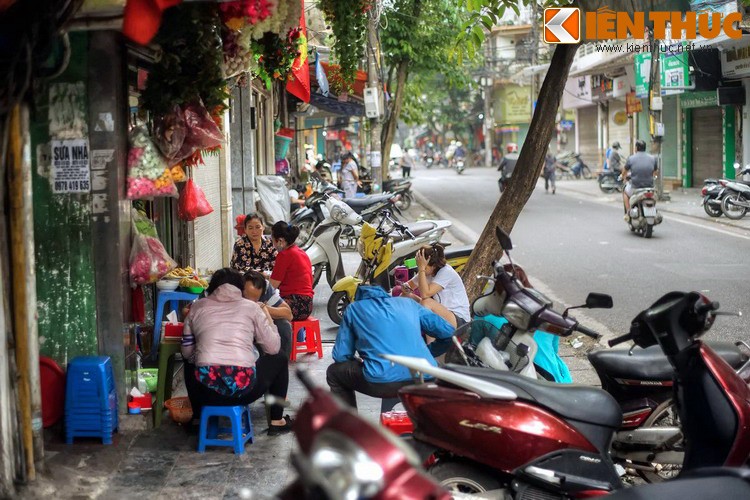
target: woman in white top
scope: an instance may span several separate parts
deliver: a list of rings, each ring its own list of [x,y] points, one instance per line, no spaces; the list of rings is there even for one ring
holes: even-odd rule
[[[342,189],[344,190],[346,198],[354,198],[357,192],[358,186],[361,186],[361,182],[359,178],[359,174],[355,160],[350,152],[346,152],[342,158]]]
[[[418,274],[403,286],[404,295],[413,298],[418,301],[425,307],[437,314],[457,328],[470,321],[470,309],[468,297],[463,283],[457,272],[446,263],[443,246],[437,244],[420,248],[416,255]],[[419,290],[420,296],[413,294],[412,290]]]

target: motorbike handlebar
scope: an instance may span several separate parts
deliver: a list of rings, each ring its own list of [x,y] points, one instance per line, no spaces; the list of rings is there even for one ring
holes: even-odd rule
[[[608,342],[609,347],[613,347],[614,346],[633,339],[632,335],[629,333],[615,338],[609,341]]]
[[[575,330],[588,336],[596,340],[597,340],[601,339],[602,335],[586,327],[579,324],[575,326]]]

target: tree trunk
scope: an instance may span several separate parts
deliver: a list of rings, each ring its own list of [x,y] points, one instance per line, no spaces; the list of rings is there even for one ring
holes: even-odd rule
[[[396,72],[396,81],[395,98],[392,102],[391,110],[383,126],[381,142],[381,159],[384,164],[387,164],[390,158],[390,150],[395,137],[397,125],[400,115],[406,90],[406,84],[408,76],[409,60],[401,60],[398,64]]]
[[[507,232],[511,232],[518,217],[531,195],[541,171],[555,125],[555,118],[571,64],[578,46],[573,44],[561,44],[556,47],[551,63],[538,95],[537,105],[512,178],[499,200],[480,237],[462,274],[469,298],[472,300],[480,295],[484,283],[477,279],[477,275],[490,272],[492,262],[501,256],[501,249],[495,237],[495,229],[498,225]]]

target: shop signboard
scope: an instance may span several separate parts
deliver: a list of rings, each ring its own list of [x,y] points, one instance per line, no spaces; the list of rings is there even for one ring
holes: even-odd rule
[[[635,113],[642,112],[642,100],[638,97],[636,92],[629,92],[626,96],[626,112],[628,115],[632,115]]]
[[[698,108],[703,107],[718,106],[717,94],[716,91],[702,91],[700,92],[693,92],[685,93],[680,96],[680,105],[682,109]]]
[[[635,69],[635,93],[638,98],[644,98],[648,97],[651,66],[651,53],[638,53],[634,55]]]
[[[90,167],[88,145],[88,139],[76,139],[74,140],[51,140],[52,158],[52,185],[54,193],[87,193],[91,191],[90,180]]]
[[[503,88],[503,95],[502,100],[503,104],[502,117],[502,122],[507,124],[516,123],[529,123],[531,119],[531,107],[532,105],[530,91],[530,87],[526,86],[508,85]]]
[[[661,95],[670,95],[684,93],[684,87],[689,86],[689,76],[688,51],[678,51],[671,53],[661,53],[660,58]],[[635,77],[635,92],[637,97],[642,98],[648,97],[649,89],[651,66],[651,53],[638,53],[634,55]],[[674,88],[670,89],[670,87],[682,87],[680,88]]]
[[[613,80],[603,75],[593,75],[591,78],[591,92],[593,101],[602,101],[613,95]]]
[[[750,46],[743,46],[745,47],[731,48],[721,52],[721,63],[723,76],[727,78],[738,78],[750,76]]]
[[[612,93],[612,97],[624,97],[630,91],[630,87],[627,76],[623,76],[615,77],[612,81],[613,88]]]

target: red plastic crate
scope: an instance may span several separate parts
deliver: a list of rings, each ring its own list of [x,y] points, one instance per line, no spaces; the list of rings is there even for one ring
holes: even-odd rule
[[[381,414],[380,423],[385,427],[397,435],[409,434],[413,433],[414,427],[412,422],[405,411],[389,411]]]
[[[131,402],[136,404],[140,406],[141,410],[148,410],[152,409],[152,397],[150,393],[140,397],[136,397],[130,396]]]

